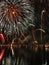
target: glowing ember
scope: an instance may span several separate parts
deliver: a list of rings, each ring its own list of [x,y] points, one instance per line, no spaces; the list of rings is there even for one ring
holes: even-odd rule
[[[22,15],[21,11],[22,13],[21,8],[18,7],[12,4],[12,7],[11,5],[7,6],[6,15],[4,16],[8,18],[6,19],[16,19],[14,18],[18,19],[20,15],[21,13]]]

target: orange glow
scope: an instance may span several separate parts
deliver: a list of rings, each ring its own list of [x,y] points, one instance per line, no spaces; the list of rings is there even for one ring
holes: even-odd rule
[[[13,12],[13,16],[15,14],[14,10]]]
[[[15,17],[16,9],[17,8],[15,8],[11,6],[12,7],[8,7],[7,16],[13,17],[14,15]]]
[[[18,7],[14,5],[9,5],[6,11],[6,18],[9,19],[19,18],[20,14],[21,16],[21,10],[22,12],[21,8]]]

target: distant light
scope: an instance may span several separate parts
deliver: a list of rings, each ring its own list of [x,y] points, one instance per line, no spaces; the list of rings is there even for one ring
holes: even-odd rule
[[[14,10],[13,12],[13,16],[15,14]]]

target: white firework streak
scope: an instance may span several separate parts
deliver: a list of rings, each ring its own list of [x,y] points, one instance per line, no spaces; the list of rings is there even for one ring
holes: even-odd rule
[[[4,31],[4,33],[9,33],[7,34],[15,33],[19,33],[19,31],[24,31],[26,28],[27,30],[27,28],[30,23],[33,24],[34,10],[33,6],[32,8],[29,2],[29,0],[25,1],[27,0],[2,0],[4,1],[0,1],[0,32]],[[14,7],[14,9],[11,8]]]

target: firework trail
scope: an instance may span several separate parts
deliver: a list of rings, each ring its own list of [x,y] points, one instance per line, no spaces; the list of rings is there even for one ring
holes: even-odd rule
[[[32,6],[31,8],[30,1],[29,0],[25,1],[27,0],[2,0],[4,1],[0,1],[0,32],[4,31],[2,32],[10,34],[12,33],[16,33],[17,34],[18,32],[18,35],[20,31],[21,32],[25,30],[31,22],[31,24],[33,24],[33,20],[34,14],[33,16],[34,12],[34,8]]]

